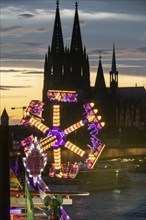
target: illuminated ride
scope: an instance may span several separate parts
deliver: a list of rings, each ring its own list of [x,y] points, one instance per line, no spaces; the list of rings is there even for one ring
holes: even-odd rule
[[[33,176],[34,183],[38,182],[37,178],[39,177],[45,166],[47,162],[47,157],[44,153],[50,148],[54,149],[53,150],[54,156],[54,162],[50,170],[49,175],[50,177],[67,178],[75,178],[78,172],[83,166],[87,169],[92,169],[100,155],[104,147],[104,146],[97,137],[98,132],[101,130],[104,125],[104,122],[100,122],[101,116],[96,116],[97,110],[93,109],[94,103],[88,103],[83,105],[84,111],[84,119],[74,124],[63,130],[60,127],[60,107],[59,102],[77,102],[77,93],[74,91],[68,91],[48,90],[47,95],[50,101],[53,101],[53,127],[51,128],[48,127],[41,122],[42,120],[41,115],[43,108],[44,103],[40,101],[36,100],[32,100],[27,108],[25,109],[21,124],[33,126],[45,134],[45,137],[39,140],[39,142],[31,143],[34,139],[32,135],[22,141],[21,144],[24,148],[26,154],[26,158],[22,158],[25,166],[29,172],[30,176]],[[88,149],[86,152],[77,146],[73,143],[66,139],[67,135],[80,128],[87,124],[90,135],[91,145],[87,145]],[[68,164],[64,167],[61,163],[61,149],[63,146],[78,155],[84,159],[84,163],[80,163]],[[38,157],[39,154],[40,158],[38,162],[34,159]],[[29,144],[31,146],[28,148]]]
[[[25,168],[29,174],[29,178],[26,178],[29,185],[31,177],[33,178],[33,186],[37,186],[36,185],[46,193],[50,193],[50,190],[41,177],[41,173],[44,169],[46,165],[47,161],[47,156],[45,152],[52,147],[54,155],[54,162],[50,170],[49,175],[50,177],[65,178],[75,178],[79,170],[83,168],[86,169],[92,169],[104,148],[104,146],[97,137],[98,133],[104,125],[104,123],[100,122],[101,116],[96,116],[97,110],[93,109],[94,103],[88,103],[83,105],[84,111],[83,116],[85,118],[63,130],[60,127],[60,107],[59,102],[77,102],[77,93],[74,91],[67,91],[49,90],[47,94],[50,101],[53,101],[53,125],[51,129],[42,123],[43,119],[41,118],[41,114],[43,110],[44,103],[38,100],[32,100],[27,108],[25,109],[23,117],[20,123],[27,126],[34,126],[43,133],[45,137],[38,140],[31,135],[20,142],[22,146],[26,157],[23,157],[23,161]],[[85,151],[80,148],[68,140],[67,141],[67,136],[74,131],[82,127],[87,124],[90,135],[91,144],[86,146],[89,148]],[[81,162],[69,163],[65,165],[65,168],[61,163],[61,149],[62,147],[66,148],[71,151],[83,158]],[[57,216],[61,216],[61,219],[66,220],[70,219],[63,208],[57,201],[57,197],[52,195],[48,201],[47,199],[47,205],[55,201],[55,204],[52,209],[52,217]],[[60,210],[60,214],[56,214],[56,210]]]

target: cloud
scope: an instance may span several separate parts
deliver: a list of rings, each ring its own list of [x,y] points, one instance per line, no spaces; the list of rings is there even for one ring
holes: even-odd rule
[[[142,65],[138,65],[134,64],[136,65],[132,64],[134,65],[124,64],[118,64],[118,66],[117,64],[118,68],[127,68],[125,69],[130,68],[144,68],[144,66]],[[104,64],[104,67],[107,68],[111,68],[111,64]]]
[[[22,52],[17,51],[19,52],[15,51],[15,53],[8,53],[8,52],[5,54],[1,54],[0,58],[3,59],[9,59],[9,61],[13,61],[13,58],[14,59],[17,59],[15,60],[14,61],[18,62],[16,61],[19,60],[26,62],[24,61],[36,61],[34,60],[42,61],[42,57],[41,53],[37,54],[34,52],[28,52],[30,51],[23,52],[23,54],[20,53]],[[37,49],[36,50],[37,52]],[[43,60],[44,62],[44,59]]]
[[[6,73],[4,72],[9,73],[20,73],[21,75],[19,76],[22,76],[23,73],[23,75],[26,74],[42,74],[43,72],[44,71],[32,68],[25,68],[27,69],[16,67],[13,69],[6,67],[5,67],[1,69],[1,73]]]
[[[111,54],[112,48],[109,48],[105,49],[107,48],[103,49],[102,48],[100,49],[91,49],[87,51],[88,55],[95,56],[93,55],[98,56],[100,52],[101,54],[102,57],[102,54],[109,54],[109,51]]]
[[[8,72],[6,73],[11,72],[19,72],[19,70],[13,69],[1,69],[1,72]]]
[[[31,27],[33,28],[29,27],[17,26],[19,25],[15,26],[10,26],[5,28],[1,28],[1,36],[13,35],[17,36],[21,36],[22,34],[35,33],[47,32],[49,30],[46,28],[37,28]]]
[[[80,20],[80,24],[81,26],[85,26],[86,22],[84,20]]]
[[[11,98],[15,98],[13,99],[18,98],[27,98],[27,96],[21,95],[16,95],[18,96],[14,95],[3,95],[0,97],[4,99]]]
[[[31,42],[23,42],[23,43],[20,44],[23,45],[21,44],[33,47],[39,47],[45,44],[41,43],[37,43]]]
[[[16,25],[14,26],[7,27],[5,28],[1,28],[1,32],[4,33],[5,32],[9,32],[21,29],[22,27],[23,26]]]
[[[21,18],[32,18],[32,17],[36,16],[36,15],[29,13],[25,13],[17,15]]]
[[[5,90],[18,89],[27,88],[31,88],[33,86],[2,86],[4,85],[0,86],[0,90]]]
[[[82,22],[82,19],[87,21],[88,20],[115,20],[130,21],[145,21],[145,16],[143,15],[132,14],[122,13],[104,12],[93,12],[95,11],[90,12],[86,12],[82,10],[79,10],[79,16]],[[62,9],[64,10],[60,10],[61,18],[64,19],[72,18],[74,15],[74,10],[66,9]]]
[[[143,52],[146,54],[146,47],[141,47],[137,48],[138,51]]]
[[[43,74],[43,71],[31,71],[23,73],[24,74]]]
[[[141,60],[145,59],[145,55],[146,47],[140,47],[136,48],[116,48],[115,51],[116,55],[116,59],[118,60],[122,59],[123,60]],[[112,48],[96,49],[91,49],[87,51],[88,54],[91,60],[95,60],[94,59],[99,57],[99,53],[101,50],[101,55],[104,60],[109,56],[111,57],[112,56],[113,48],[111,47]],[[137,55],[137,57],[133,57],[135,56]],[[105,56],[105,59],[104,58]]]

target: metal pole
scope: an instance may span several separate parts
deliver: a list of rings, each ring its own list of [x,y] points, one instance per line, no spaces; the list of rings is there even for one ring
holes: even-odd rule
[[[10,186],[9,161],[9,126],[0,126],[0,218],[4,220],[10,220]]]

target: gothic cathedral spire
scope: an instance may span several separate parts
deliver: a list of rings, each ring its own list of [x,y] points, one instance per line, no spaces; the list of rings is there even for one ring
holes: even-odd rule
[[[75,14],[73,28],[71,41],[71,45],[70,49],[71,53],[76,52],[80,52],[82,55],[83,51],[82,41],[81,34],[79,21],[78,10],[78,4],[76,1],[75,8]]]
[[[116,68],[116,64],[115,49],[115,44],[113,44],[113,49],[112,64],[110,74],[110,88],[112,93],[115,93],[118,87],[118,72]]]
[[[104,95],[106,91],[106,86],[104,77],[102,65],[101,58],[101,52],[100,50],[99,58],[99,62],[98,67],[97,74],[95,82],[95,86],[94,91],[95,96],[102,95]]]
[[[59,7],[59,1],[57,0],[56,5],[57,5],[56,10],[55,22],[54,23],[54,28],[52,40],[52,45],[51,50],[52,54],[61,53],[65,52],[64,51],[64,47],[63,38],[61,24],[60,18]]]
[[[90,74],[88,64],[88,60],[86,60],[86,50],[83,51],[82,39],[81,34],[79,18],[78,11],[78,4],[76,1],[75,8],[75,12],[73,26],[71,41],[70,50],[70,73],[71,89],[78,90],[89,90],[90,80]]]

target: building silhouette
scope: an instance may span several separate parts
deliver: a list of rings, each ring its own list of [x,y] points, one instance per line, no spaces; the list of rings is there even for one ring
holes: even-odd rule
[[[4,109],[1,116],[1,125],[4,126],[8,126],[9,124],[9,117],[7,112],[5,108]]]
[[[61,125],[66,126],[65,118],[67,118],[68,124],[72,122],[71,118],[76,119],[75,112],[82,112],[82,103],[93,101],[96,105],[100,114],[103,116],[103,119],[106,123],[104,134],[104,137],[108,140],[113,137],[119,137],[122,135],[126,136],[125,141],[132,141],[130,136],[136,133],[139,137],[138,140],[142,137],[143,141],[146,139],[144,134],[146,127],[146,92],[144,87],[118,87],[118,77],[119,73],[117,69],[116,62],[115,44],[113,44],[113,52],[111,66],[111,70],[109,71],[110,87],[106,87],[102,65],[102,58],[100,52],[99,58],[99,62],[97,70],[97,74],[94,87],[91,87],[90,82],[90,66],[87,52],[85,46],[83,46],[79,19],[78,6],[77,2],[76,2],[70,47],[64,46],[62,27],[59,9],[59,1],[57,1],[56,14],[55,16],[54,27],[52,38],[52,44],[49,45],[47,53],[45,57],[44,71],[43,101],[45,104],[43,113],[43,117],[45,120],[45,124],[52,123],[51,116],[52,118],[52,103],[47,99],[47,90],[77,90],[79,98],[79,103],[75,105],[65,104],[66,110],[61,108],[62,110],[62,118]]]

